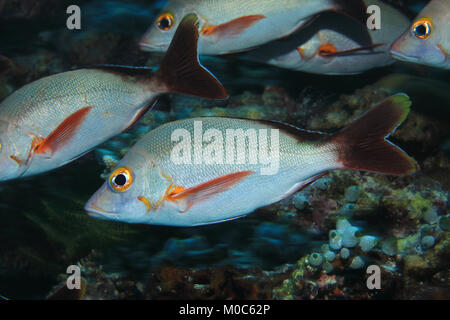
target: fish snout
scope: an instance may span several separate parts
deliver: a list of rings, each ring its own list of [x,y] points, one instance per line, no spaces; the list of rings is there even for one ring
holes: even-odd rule
[[[114,203],[109,191],[105,185],[104,185],[89,199],[84,208],[89,216],[100,219],[107,220],[118,219],[120,214],[116,212],[112,206],[113,202]]]
[[[412,55],[409,46],[407,39],[405,39],[405,35],[403,35],[396,41],[391,45],[390,49],[390,53],[392,57],[398,60],[408,62],[416,62],[420,59],[419,58]]]
[[[408,56],[392,48],[391,47],[390,53],[392,57],[398,60],[406,62],[415,62],[419,61],[419,58],[411,56]]]
[[[165,52],[168,48],[168,44],[157,44],[152,41],[147,37],[144,36],[139,42],[139,46],[142,51],[153,52]]]
[[[91,204],[93,203],[88,202],[85,206],[84,208],[89,216],[93,217],[94,218],[105,220],[108,220],[108,217],[105,215],[108,213],[106,213],[99,208],[93,205]]]

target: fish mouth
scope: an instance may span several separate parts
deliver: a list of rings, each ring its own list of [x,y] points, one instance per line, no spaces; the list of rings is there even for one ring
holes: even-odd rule
[[[390,54],[395,58],[399,60],[410,62],[418,62],[420,58],[412,56],[408,56],[404,54],[397,51],[391,49]]]
[[[118,217],[119,214],[117,213],[104,211],[96,206],[89,203],[87,203],[84,208],[89,216],[100,219],[109,219]]]
[[[154,50],[157,51],[163,52],[168,47],[164,45],[157,45],[148,43],[144,41],[141,41],[139,44],[140,49],[144,51]]]

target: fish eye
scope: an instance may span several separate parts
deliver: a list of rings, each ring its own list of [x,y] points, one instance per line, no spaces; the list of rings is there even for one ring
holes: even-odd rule
[[[133,176],[131,171],[127,168],[119,168],[114,171],[110,176],[109,180],[109,184],[112,189],[119,192],[123,192],[129,189],[129,188],[133,182]]]
[[[156,23],[158,28],[164,31],[170,30],[172,27],[174,23],[174,17],[172,13],[164,13],[159,16]]]
[[[427,39],[431,36],[432,30],[432,24],[430,20],[425,18],[419,20],[413,24],[412,30],[415,36],[420,39]]]

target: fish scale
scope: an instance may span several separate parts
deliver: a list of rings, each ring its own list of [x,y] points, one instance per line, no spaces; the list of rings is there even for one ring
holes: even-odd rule
[[[450,37],[449,33],[450,27],[450,0],[431,0],[419,14],[408,29],[392,44],[391,51],[392,56],[398,60],[425,65],[450,70]],[[421,27],[427,32],[423,34],[416,33],[416,27]]]
[[[306,131],[287,124],[276,122],[214,117],[180,120],[165,124],[148,133],[130,149],[111,174],[108,180],[91,198],[85,207],[89,214],[97,218],[133,223],[180,226],[194,226],[222,222],[243,216],[257,209],[288,197],[325,175],[329,170],[340,169],[362,170],[387,174],[406,174],[415,172],[418,164],[400,149],[384,139],[406,118],[411,103],[406,95],[398,94],[382,102],[360,118],[334,135]],[[249,157],[241,162],[225,160],[230,154],[235,155],[234,150],[239,150],[241,155],[248,155],[265,150],[271,155],[267,161],[251,162]],[[205,157],[196,157],[194,150],[212,153],[213,148],[216,155],[224,154],[210,162],[204,161]],[[243,139],[240,143],[227,139],[227,135],[232,134]],[[252,136],[252,132],[263,139],[244,140],[247,135]],[[271,145],[263,143],[268,137]],[[234,149],[227,148],[229,143]],[[269,166],[273,170],[264,170]]]
[[[190,187],[202,182],[207,177],[219,177],[233,172],[237,172],[245,170],[251,170],[259,172],[261,165],[241,165],[237,164],[231,165],[208,165],[204,167],[195,164],[189,165],[178,165],[174,166],[170,158],[174,144],[171,140],[170,134],[175,130],[181,128],[185,129],[193,134],[193,125],[195,121],[201,122],[203,126],[203,131],[214,129],[220,131],[224,138],[224,150],[225,144],[226,130],[230,129],[232,130],[241,129],[245,132],[250,129],[257,130],[267,130],[268,134],[268,138],[270,141],[270,130],[279,130],[254,121],[238,119],[216,118],[193,118],[193,119],[177,121],[166,124],[156,129],[145,139],[140,140],[133,149],[146,154],[160,165],[162,170],[174,178],[177,183],[184,186]],[[281,133],[279,142],[280,148],[280,167],[296,170],[300,173],[303,171],[305,176],[316,173],[317,168],[313,169],[308,167],[311,164],[317,164],[318,161],[324,159],[323,155],[328,153],[328,150],[317,149],[314,145],[306,141],[303,143],[301,148],[298,147],[299,142],[296,138]],[[327,164],[332,163],[335,159],[324,158]],[[248,159],[249,150],[247,146],[245,153]],[[294,177],[295,180],[302,177]],[[242,137],[241,133],[237,136]]]
[[[29,164],[25,175],[40,173],[62,165],[88,151],[94,146],[118,133],[117,128],[125,129],[137,112],[148,104],[157,93],[145,89],[146,83],[137,83],[131,78],[126,78],[111,74],[104,71],[83,69],[61,74],[48,78],[44,78],[34,82],[8,97],[0,106],[0,120],[10,124],[10,130],[19,136],[11,143],[15,146],[24,146],[20,149],[16,147],[16,152],[14,156],[23,161],[27,159],[30,148],[35,137],[44,138],[54,131],[60,123],[80,109],[91,106],[91,110],[70,141],[65,147],[63,152],[54,154],[51,161],[33,161]],[[109,126],[98,127],[98,123],[109,121]]]
[[[47,135],[59,123],[81,107],[90,106],[95,106],[99,112],[116,112],[124,107],[142,104],[142,100],[148,100],[145,84],[140,84],[103,71],[82,69],[44,78],[27,85],[23,89],[26,93],[18,90],[3,101],[0,107],[0,119],[17,123],[20,127],[37,129],[36,134]]]
[[[371,42],[378,47],[361,50],[369,44],[364,40],[365,34],[355,30],[355,25],[352,21],[334,13],[324,13],[307,27],[286,39],[268,44],[242,55],[247,59],[265,63],[287,69],[318,74],[341,75],[361,73],[373,68],[386,66],[395,62],[389,52],[391,44],[399,37],[409,24],[409,19],[399,11],[389,5],[377,0],[365,0],[366,5],[378,5],[382,14],[381,29],[368,30]],[[360,50],[339,55],[321,56],[319,50],[324,47],[329,47],[337,52],[345,52],[349,50]]]
[[[107,66],[65,72],[40,79],[19,89],[4,100],[0,105],[0,181],[34,175],[60,167],[76,159],[100,144],[125,130],[138,120],[141,115],[148,111],[159,96],[168,93],[185,94],[213,99],[227,99],[226,91],[213,75],[201,66],[198,59],[197,43],[198,37],[198,18],[194,15],[188,15],[183,20],[157,72],[147,68],[116,66]]]
[[[287,36],[299,29],[315,16],[320,13],[328,10],[343,12],[357,20],[365,27],[366,19],[366,9],[361,0],[356,1],[349,5],[347,1],[337,0],[320,0],[316,1],[304,0],[251,0],[247,1],[227,0],[203,0],[189,1],[173,0],[168,2],[154,22],[143,36],[140,42],[141,49],[145,51],[165,51],[181,18],[187,14],[194,13],[199,16],[199,27],[201,31],[199,41],[199,53],[206,55],[219,55],[245,51],[252,49],[256,47]],[[161,29],[158,25],[159,19],[166,17],[166,23]]]

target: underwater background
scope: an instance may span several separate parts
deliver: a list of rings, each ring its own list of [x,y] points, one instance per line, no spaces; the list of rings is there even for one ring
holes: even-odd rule
[[[450,141],[449,137],[450,85],[447,71],[399,62],[355,76],[323,76],[279,69],[230,57],[202,57],[201,61],[226,87],[231,97],[227,104],[195,98],[176,96],[165,97],[132,128],[76,161],[58,170],[25,179],[0,183],[0,295],[10,299],[393,299],[450,299],[450,218],[448,212],[450,177]],[[405,92],[412,98],[412,112],[390,139],[419,161],[422,170],[411,176],[396,177],[351,171],[334,171],[288,199],[257,210],[244,218],[220,224],[189,228],[179,228],[118,223],[93,219],[84,212],[83,205],[103,182],[103,178],[134,143],[148,131],[168,121],[199,116],[226,116],[284,121],[305,129],[334,132],[348,124],[380,101],[396,92]],[[8,58],[9,67],[0,77],[0,101],[24,85],[47,75],[82,67],[102,64],[157,65],[163,55],[141,52],[137,43],[165,2],[144,0],[87,1],[42,0],[28,1],[0,0],[0,54]],[[68,265],[80,265],[83,279],[83,292],[72,292],[65,289]],[[66,7],[72,4],[80,5],[82,12],[82,30],[71,31],[66,28]],[[381,266],[382,290],[368,290],[366,267],[373,264]],[[406,12],[412,19],[427,1],[386,1]]]

